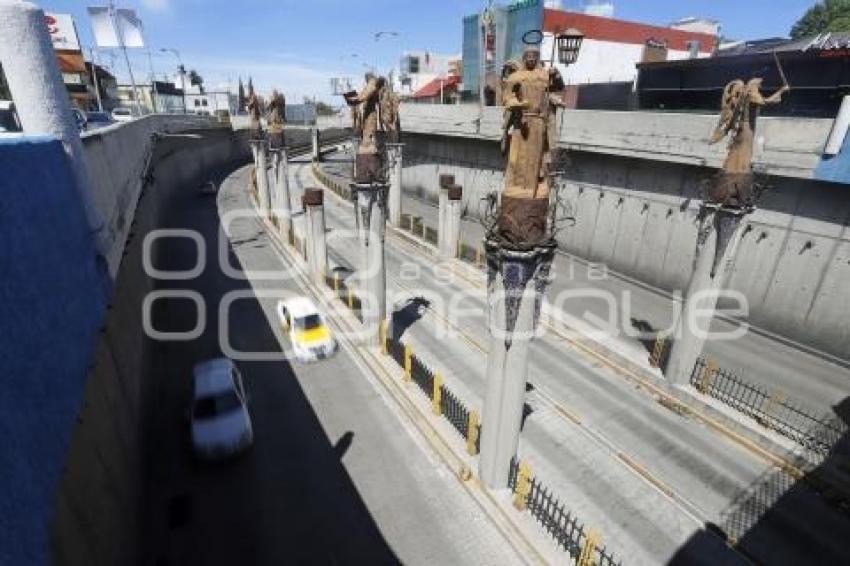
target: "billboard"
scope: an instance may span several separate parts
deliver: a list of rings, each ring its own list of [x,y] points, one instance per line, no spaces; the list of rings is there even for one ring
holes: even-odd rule
[[[45,22],[55,50],[69,50],[80,51],[81,49],[79,40],[73,19],[70,14],[62,14],[45,12]]]
[[[143,37],[143,29],[142,22],[137,16],[134,10],[126,9],[114,9],[112,15],[108,7],[88,7],[87,10],[90,16],[92,29],[97,46],[103,48],[125,47],[134,48],[143,48],[145,45]]]

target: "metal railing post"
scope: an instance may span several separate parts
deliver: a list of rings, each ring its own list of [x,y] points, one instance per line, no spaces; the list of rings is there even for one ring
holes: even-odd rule
[[[579,566],[592,566],[593,562],[593,555],[595,552],[599,542],[599,533],[594,529],[589,529],[586,536],[586,540],[576,564]]]
[[[441,415],[442,379],[439,373],[435,373],[433,377],[432,411],[433,415]]]
[[[531,487],[531,470],[529,465],[524,461],[519,463],[514,494],[513,504],[515,508],[521,511],[526,509],[527,505],[527,501]]]
[[[410,345],[404,344],[404,378],[406,382],[410,382],[412,378],[412,351]]]
[[[666,337],[659,335],[656,339],[650,359],[650,366],[653,368],[659,368],[660,366],[666,344]]]
[[[480,419],[479,414],[477,410],[471,410],[469,413],[467,427],[467,452],[471,455],[475,456],[478,452],[479,425]]]
[[[717,371],[717,364],[712,360],[706,360],[700,380],[699,385],[697,389],[704,394],[707,392],[712,383]]]

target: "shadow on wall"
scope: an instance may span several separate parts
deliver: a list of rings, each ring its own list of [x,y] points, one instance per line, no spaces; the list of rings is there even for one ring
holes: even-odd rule
[[[157,381],[147,379],[153,353],[143,333],[142,301],[153,285],[142,269],[142,242],[147,232],[158,227],[169,194],[181,189],[197,194],[198,186],[230,163],[243,163],[248,157],[246,144],[227,130],[198,130],[199,138],[165,138],[157,142],[150,172],[144,185],[131,223],[121,266],[94,355],[85,350],[85,364],[77,376],[80,392],[62,397],[77,412],[76,424],[69,418],[64,431],[71,439],[58,462],[42,459],[34,469],[62,473],[55,488],[50,529],[50,559],[54,564],[131,564],[136,562],[141,547],[143,492],[143,447],[151,400]],[[60,293],[70,321],[71,309],[85,301],[86,289]],[[60,285],[77,276],[73,268],[59,278],[54,268],[49,276]],[[46,346],[38,355],[52,362],[57,350]],[[53,241],[60,251],[72,235],[64,234]],[[83,337],[83,325],[75,324],[73,330]],[[38,549],[47,553],[46,540]],[[0,561],[16,565],[27,561]],[[43,410],[58,410],[45,403]],[[74,260],[73,253],[67,252],[68,261]]]
[[[741,491],[721,515],[721,525],[707,524],[704,530],[694,535],[677,553],[669,563],[679,565],[731,563],[748,563],[729,549],[733,548],[753,563],[795,566],[811,564],[850,564],[850,443],[850,398],[845,398],[819,428],[810,432],[810,436],[830,447],[827,456],[818,456],[819,451],[805,450],[794,458],[805,473],[799,478],[784,470],[774,467],[769,469],[746,489]],[[724,554],[719,552],[718,541],[726,542]]]

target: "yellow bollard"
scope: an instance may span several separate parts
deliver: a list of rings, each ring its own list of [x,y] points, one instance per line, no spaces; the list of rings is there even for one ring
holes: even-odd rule
[[[467,450],[469,454],[474,456],[479,452],[477,447],[479,432],[479,426],[480,418],[477,410],[470,410],[467,425]]]
[[[653,368],[658,368],[660,364],[666,344],[666,337],[659,335],[656,339],[650,359],[650,366]]]
[[[593,566],[593,556],[598,545],[600,536],[596,529],[591,528],[587,531],[585,543],[576,562],[577,566]]]
[[[405,344],[404,347],[404,378],[407,383],[412,379],[412,353],[411,349],[409,345]]]
[[[513,504],[515,508],[521,511],[526,509],[528,496],[531,488],[531,471],[530,467],[526,462],[522,461],[519,465],[514,494]]]
[[[349,309],[354,310],[353,301],[353,295],[350,287],[348,287],[347,290],[347,301]]]
[[[702,375],[699,384],[697,388],[699,392],[706,394],[708,391],[716,375],[717,367],[716,363],[712,360],[707,360],[704,366]]]
[[[433,415],[441,415],[441,399],[442,393],[441,389],[442,385],[442,379],[439,373],[435,373],[433,380],[432,410]]]
[[[339,278],[339,272],[335,272],[334,277],[334,289],[335,293],[339,294],[340,283]]]
[[[381,320],[379,326],[379,333],[381,345],[381,351],[383,355],[388,355],[387,340],[387,324],[386,320]]]
[[[481,266],[482,250],[480,242],[479,244],[476,248],[476,258],[475,262],[477,266]]]

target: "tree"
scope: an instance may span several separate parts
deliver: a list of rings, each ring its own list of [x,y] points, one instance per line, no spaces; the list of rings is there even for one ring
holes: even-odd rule
[[[336,114],[336,110],[329,105],[320,101],[316,103],[316,112],[318,116],[332,116]]]
[[[196,70],[192,69],[188,73],[189,80],[192,86],[197,86],[202,94],[204,93],[204,89],[203,85],[204,79],[198,74]]]
[[[238,108],[237,112],[241,114],[244,110],[246,104],[245,89],[240,75],[238,82],[237,109]]]
[[[850,31],[850,0],[821,0],[813,6],[793,25],[790,34],[793,39],[797,39],[826,32]]]

